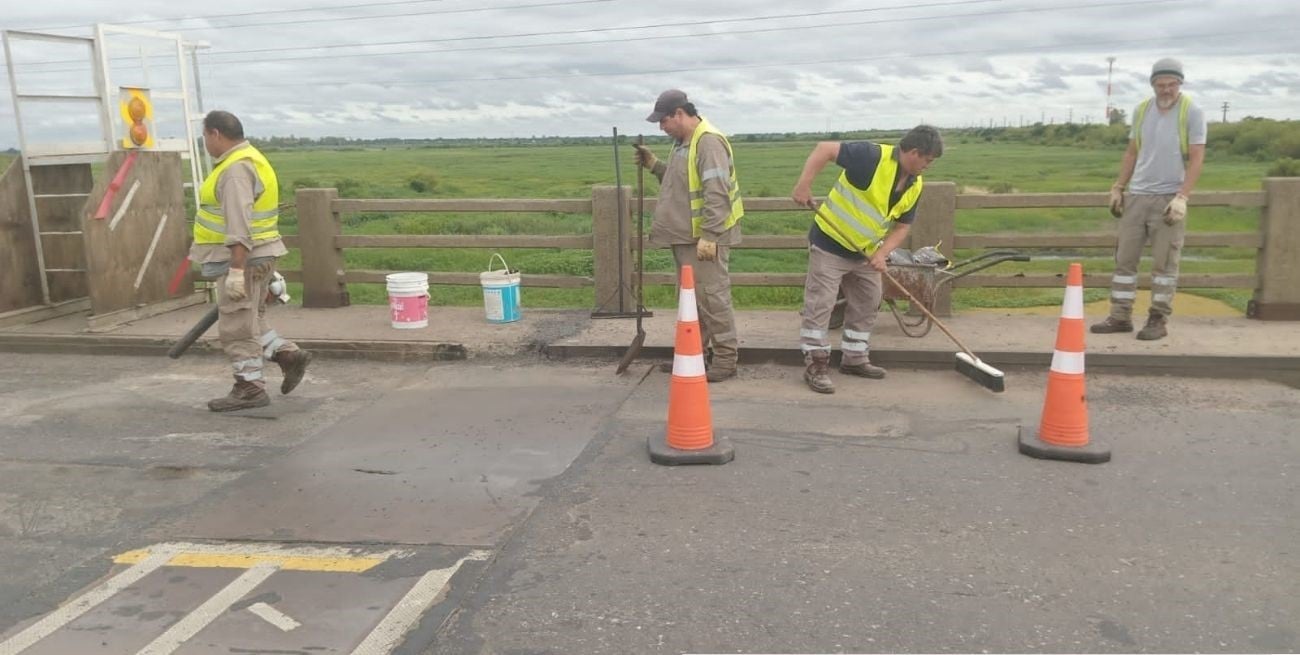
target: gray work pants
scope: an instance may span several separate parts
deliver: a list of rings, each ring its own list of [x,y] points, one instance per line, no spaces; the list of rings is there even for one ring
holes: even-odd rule
[[[847,299],[841,344],[843,366],[868,363],[869,339],[883,295],[882,276],[865,260],[850,260],[825,251],[810,244],[808,267],[805,284],[800,335],[801,347],[806,363],[811,363],[811,353],[817,351],[830,351],[829,322],[841,286]]]
[[[734,369],[737,365],[738,351],[738,339],[732,302],[729,269],[729,246],[718,245],[716,261],[709,262],[698,260],[696,244],[673,244],[672,249],[680,281],[680,270],[683,265],[691,265],[693,269],[702,343],[703,349],[713,348],[712,367],[722,370]]]
[[[1110,315],[1114,320],[1130,321],[1137,288],[1137,274],[1143,248],[1149,237],[1152,243],[1152,260],[1151,311],[1167,318],[1172,312],[1172,302],[1177,286],[1180,259],[1186,228],[1186,220],[1169,225],[1165,223],[1163,211],[1174,195],[1140,195],[1126,194],[1124,212],[1118,224],[1118,243],[1115,255],[1115,270],[1112,278]]]
[[[248,297],[237,302],[228,298],[225,289],[225,275],[218,279],[218,331],[220,343],[231,364],[235,378],[264,386],[263,359],[271,359],[277,352],[299,350],[297,345],[280,337],[265,319],[267,288],[275,268],[275,258],[260,259],[246,263],[245,273]]]

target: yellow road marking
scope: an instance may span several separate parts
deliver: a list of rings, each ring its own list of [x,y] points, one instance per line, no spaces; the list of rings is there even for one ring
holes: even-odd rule
[[[163,565],[172,567],[225,568],[249,569],[262,564],[271,564],[282,570],[357,573],[364,572],[386,561],[394,553],[388,552],[365,556],[352,556],[336,554],[309,554],[297,549],[287,549],[280,551],[254,545],[242,549],[236,545],[209,548],[199,547],[193,549],[177,548],[176,553]],[[140,549],[122,553],[114,557],[113,563],[131,565],[144,561],[151,553],[150,549]]]

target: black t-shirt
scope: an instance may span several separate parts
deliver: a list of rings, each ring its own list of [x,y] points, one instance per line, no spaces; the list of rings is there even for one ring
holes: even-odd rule
[[[842,142],[836,162],[843,169],[850,184],[859,190],[865,190],[870,186],[879,164],[882,150],[878,144],[867,141],[858,142]],[[809,242],[823,250],[848,259],[862,260],[866,257],[860,253],[846,249],[824,232],[814,220],[809,233]],[[894,206],[916,181],[916,176],[908,176],[902,190],[898,190],[899,178],[907,175],[900,166],[891,187],[889,206]],[[915,221],[916,205],[899,217],[897,223],[910,224]],[[896,161],[899,152],[896,147],[893,151],[893,156]]]

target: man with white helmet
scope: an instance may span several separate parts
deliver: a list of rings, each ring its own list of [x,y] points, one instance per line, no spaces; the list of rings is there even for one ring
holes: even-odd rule
[[[1110,314],[1105,320],[1090,327],[1093,333],[1128,333],[1134,330],[1131,314],[1136,294],[1137,273],[1143,247],[1149,238],[1152,243],[1152,267],[1151,306],[1147,322],[1136,338],[1143,340],[1154,340],[1166,337],[1172,299],[1176,290],[1181,251],[1184,240],[1188,199],[1200,176],[1204,162],[1207,127],[1203,111],[1180,91],[1184,76],[1181,61],[1163,57],[1153,65],[1150,81],[1156,95],[1138,104],[1134,111],[1129,143],[1122,160],[1119,175],[1110,192],[1110,211],[1119,221],[1116,264],[1112,280]]]

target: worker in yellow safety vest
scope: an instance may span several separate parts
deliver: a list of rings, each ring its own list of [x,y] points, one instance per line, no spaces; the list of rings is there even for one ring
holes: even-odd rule
[[[264,319],[269,285],[275,271],[276,259],[287,253],[278,230],[279,192],[276,174],[263,154],[245,140],[243,127],[237,116],[218,109],[207,114],[202,125],[205,148],[214,159],[214,168],[202,184],[194,224],[190,259],[201,264],[203,276],[217,279],[218,330],[220,344],[231,362],[235,383],[228,395],[209,401],[211,411],[224,412],[265,406],[270,403],[263,374],[263,362],[270,359],[280,366],[283,376],[281,392],[287,394],[301,382],[312,356],[278,334]]]
[[[1184,77],[1182,63],[1175,59],[1162,58],[1153,65],[1150,81],[1155,95],[1135,107],[1128,146],[1122,159],[1119,175],[1110,192],[1110,212],[1119,220],[1115,267],[1111,283],[1109,317],[1091,327],[1093,333],[1131,333],[1134,329],[1131,315],[1137,291],[1137,271],[1144,245],[1150,239],[1152,258],[1151,302],[1146,325],[1136,334],[1139,340],[1156,340],[1165,337],[1179,274],[1180,257],[1186,229],[1187,202],[1202,172],[1207,138],[1207,125],[1203,111],[1181,92]]]
[[[842,356],[840,372],[870,379],[884,378],[886,371],[869,360],[869,338],[883,294],[881,272],[886,270],[889,254],[905,240],[916,217],[916,206],[923,190],[922,172],[943,153],[943,141],[935,128],[923,124],[910,130],[896,146],[869,142],[820,142],[812,151],[791,194],[797,204],[817,210],[809,234],[809,252],[800,335],[805,364],[804,382],[816,393],[835,393],[829,370],[831,350],[829,323],[841,286],[847,301],[841,343]],[[843,170],[819,208],[811,196],[811,185],[818,174],[833,161]]]
[[[671,88],[659,96],[647,121],[655,123],[675,141],[668,163],[662,162],[648,149],[637,145],[638,163],[651,171],[660,182],[659,198],[651,226],[651,243],[672,248],[677,271],[687,264],[693,267],[702,344],[706,351],[706,377],[711,382],[719,382],[737,375],[738,340],[732,303],[729,270],[730,248],[741,242],[740,220],[744,214],[731,145],[725,135],[700,114],[684,92]]]

